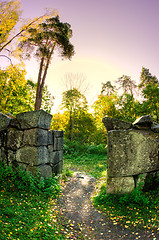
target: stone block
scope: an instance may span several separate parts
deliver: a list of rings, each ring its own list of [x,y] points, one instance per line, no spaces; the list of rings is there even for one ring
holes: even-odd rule
[[[129,193],[133,191],[135,187],[134,178],[132,177],[120,177],[116,178],[108,178],[107,183],[107,191],[106,189],[107,194],[122,194]]]
[[[50,165],[44,164],[46,165],[41,165],[37,167],[40,177],[41,176],[45,178],[53,176],[52,175],[52,169]]]
[[[53,145],[54,149],[54,151],[58,151],[63,149],[63,138],[61,137],[58,138],[54,137]]]
[[[3,147],[1,147],[0,150],[0,160],[1,162],[5,162],[8,163],[7,154],[6,149]]]
[[[141,116],[141,117],[136,119],[132,124],[134,127],[141,129],[146,129],[144,128],[148,129],[146,128],[150,129],[152,124],[153,124],[153,121],[150,115],[143,115],[145,116]]]
[[[46,130],[38,128],[33,128],[35,129],[29,129],[24,131],[24,134],[23,145],[38,146],[47,146],[48,144],[48,130]]]
[[[19,149],[16,153],[16,161],[19,162],[29,164],[31,166],[37,166],[43,164],[49,163],[49,157],[48,150],[45,146],[35,147],[28,146],[24,146],[24,147]]]
[[[7,141],[8,139],[7,144],[7,148],[14,150],[15,150],[19,149],[22,144],[23,136],[23,131],[22,131],[15,129],[10,128],[9,130],[8,128]]]
[[[9,127],[19,129],[21,129],[20,123],[18,122],[16,118],[12,118],[10,122]]]
[[[58,164],[54,165],[53,164],[52,171],[55,175],[63,173],[62,172],[63,167],[63,163],[61,160]]]
[[[131,128],[132,124],[128,122],[121,120],[113,118],[108,117],[104,117],[102,120],[102,121],[104,124],[107,130],[107,131],[114,130],[120,130],[124,129],[126,130]]]
[[[156,133],[159,133],[159,124],[154,122],[151,127],[151,130]]]
[[[14,165],[12,166],[17,167],[18,166],[16,162],[16,156],[14,151],[10,150],[8,150],[8,161],[9,165]]]
[[[107,160],[108,170],[108,176],[111,177],[129,176],[136,175],[147,172],[150,172],[159,169],[159,160],[158,156],[159,146],[159,139],[153,135],[155,134],[150,131],[128,130],[120,130],[116,131],[108,131],[108,156]]]
[[[49,160],[51,164],[57,164],[60,160],[60,156],[58,151],[52,152],[50,150],[49,155]]]
[[[63,135],[63,131],[53,130],[53,133],[54,137],[60,138],[58,137],[63,137],[64,133]]]
[[[52,115],[42,110],[38,110],[36,111],[26,112],[18,114],[16,117],[16,118],[19,123],[21,127],[21,129],[39,128],[40,128],[49,130],[50,126],[52,117]]]
[[[53,131],[48,131],[48,145],[53,145],[53,137],[54,139],[53,135]]]
[[[11,118],[10,118],[4,114],[0,113],[0,131],[2,131],[8,128],[9,124],[11,120]]]

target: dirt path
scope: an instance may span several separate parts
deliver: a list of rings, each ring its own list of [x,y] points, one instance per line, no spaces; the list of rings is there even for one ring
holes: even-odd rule
[[[148,230],[143,231],[135,229],[133,231],[117,224],[118,225],[113,225],[113,223],[107,219],[105,215],[94,208],[91,202],[91,197],[95,189],[95,179],[86,175],[78,173],[75,173],[73,177],[67,182],[63,189],[61,196],[58,201],[58,207],[61,218],[62,225],[63,227],[62,231],[67,239],[80,239],[103,240],[123,239],[130,240],[138,239],[147,240],[145,239],[154,240],[159,240],[159,232],[158,234],[152,231]]]

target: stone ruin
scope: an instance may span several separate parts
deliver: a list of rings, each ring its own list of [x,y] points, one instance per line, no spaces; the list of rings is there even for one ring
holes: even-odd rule
[[[50,130],[52,115],[42,110],[37,110],[39,111],[26,112],[16,115],[16,117],[9,117],[1,113],[0,114],[0,161],[5,162],[8,166],[12,165],[14,168],[19,166],[24,170],[29,171],[35,174],[39,171],[39,175],[45,178],[52,176],[53,172],[56,175],[62,172],[63,160],[63,131]]]
[[[107,117],[104,117],[102,120],[107,130],[108,137],[107,166],[107,172],[108,176],[107,183],[107,193],[116,194],[121,194],[128,193],[138,186],[141,181],[144,182],[147,177],[151,174],[155,174],[159,169],[159,124],[153,122],[150,115],[139,117],[135,122],[131,123],[116,119]]]

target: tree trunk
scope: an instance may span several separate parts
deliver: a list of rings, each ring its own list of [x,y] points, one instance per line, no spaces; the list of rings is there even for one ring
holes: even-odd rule
[[[52,48],[48,58],[47,59],[46,65],[44,69],[43,70],[44,64],[44,56],[42,59],[40,65],[39,73],[38,78],[37,89],[36,93],[35,110],[40,110],[42,103],[42,99],[43,91],[45,83],[45,81],[47,73],[51,58],[52,55],[55,47],[55,43]],[[43,77],[42,75],[43,73]]]
[[[35,106],[35,110],[39,110],[41,106],[40,103],[39,99],[40,101],[39,94],[40,92],[41,78],[42,73],[44,64],[44,56],[41,60],[40,65],[40,67],[39,71],[37,84],[36,95]]]

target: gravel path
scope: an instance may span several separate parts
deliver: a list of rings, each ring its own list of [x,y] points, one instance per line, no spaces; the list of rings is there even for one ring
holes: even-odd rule
[[[91,197],[95,189],[95,178],[79,173],[74,173],[73,177],[67,182],[63,189],[63,191],[58,201],[58,208],[61,218],[61,222],[63,227],[62,231],[67,239],[80,239],[103,240],[110,240],[117,239],[115,240],[121,239],[132,240],[136,239],[145,240],[147,239],[152,240],[159,240],[159,233],[156,233],[150,230],[143,231],[135,229],[133,231],[117,224],[115,225],[110,221],[107,218],[103,213],[99,211],[94,208],[91,202]]]

